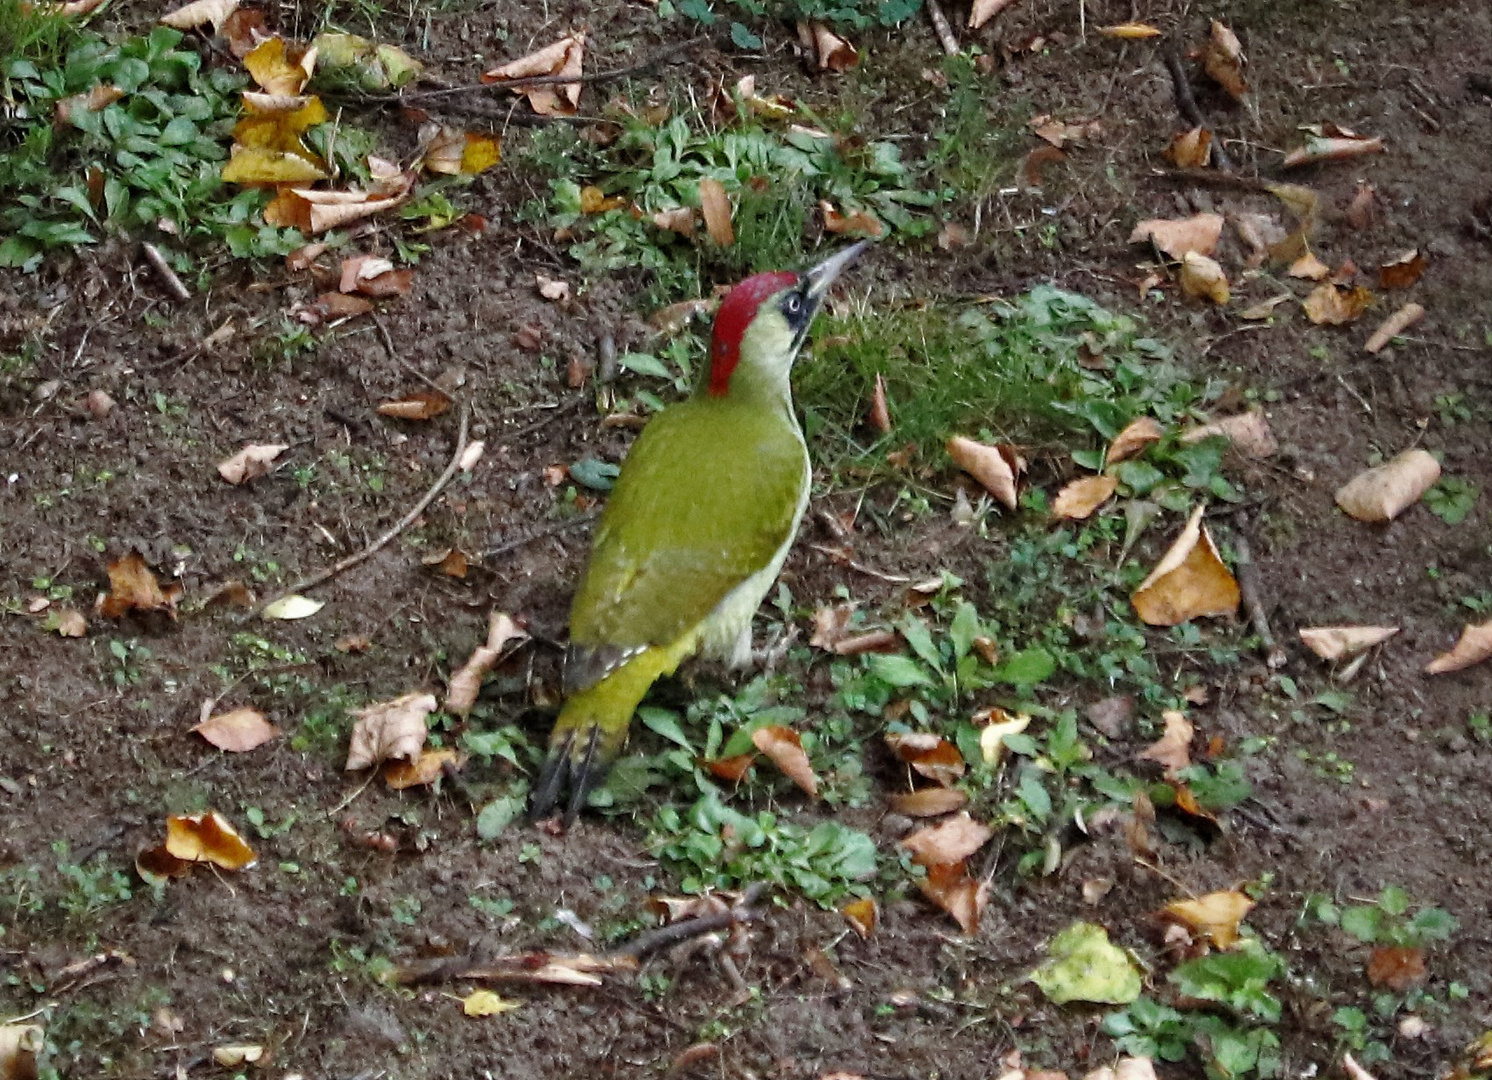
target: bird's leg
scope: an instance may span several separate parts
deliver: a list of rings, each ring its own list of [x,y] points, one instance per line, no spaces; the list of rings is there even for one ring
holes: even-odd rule
[[[730,668],[737,670],[745,669],[751,666],[753,661],[752,644],[752,628],[749,618],[738,634],[731,648],[727,663]]]
[[[597,771],[596,758],[601,732],[600,727],[592,727],[584,755],[578,766],[571,769],[572,786],[571,797],[564,820],[567,828],[573,824],[593,788],[606,772],[605,767]]]
[[[557,802],[559,793],[571,771],[571,750],[576,734],[572,728],[557,746],[552,746],[546,759],[531,801],[528,816],[529,821],[540,819],[549,813]]]

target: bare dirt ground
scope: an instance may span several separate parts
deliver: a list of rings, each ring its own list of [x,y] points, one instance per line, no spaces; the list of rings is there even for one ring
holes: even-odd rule
[[[839,916],[783,894],[756,925],[738,989],[716,963],[661,960],[667,991],[623,979],[599,988],[521,986],[522,1008],[479,1023],[462,1016],[449,985],[401,990],[377,981],[379,960],[590,947],[551,915],[563,907],[591,925],[645,919],[647,896],[678,890],[634,821],[591,817],[564,835],[515,824],[489,843],[474,834],[471,791],[391,791],[342,774],[347,708],[439,682],[481,638],[493,606],[529,620],[537,679],[552,679],[587,531],[557,528],[546,465],[619,456],[631,433],[599,429],[589,393],[566,388],[565,369],[611,333],[623,350],[644,339],[643,270],[600,277],[567,308],[535,295],[534,272],[575,277],[575,264],[517,210],[548,182],[521,163],[484,175],[468,198],[490,229],[433,233],[410,294],[383,310],[400,366],[365,321],[293,354],[274,343],[278,316],[310,289],[276,266],[225,266],[211,290],[178,304],[120,241],[48,261],[34,274],[0,271],[4,349],[39,346],[0,386],[0,557],[9,609],[0,627],[0,1014],[44,1011],[60,1076],[224,1075],[209,1051],[235,1041],[271,1047],[269,1075],[471,1077],[662,1075],[691,1044],[714,1043],[693,1074],[807,1079],[835,1069],[880,1077],[992,1077],[1005,1053],[1078,1075],[1114,1057],[1095,1010],[1051,1006],[1025,979],[1051,935],[1075,919],[1097,920],[1144,958],[1158,955],[1152,912],[1176,895],[1268,880],[1251,922],[1304,976],[1280,988],[1284,1076],[1335,1071],[1343,1043],[1332,1009],[1366,999],[1365,948],[1297,922],[1306,893],[1369,899],[1391,884],[1459,921],[1450,942],[1429,948],[1427,991],[1445,1003],[1420,1038],[1392,1035],[1378,1077],[1438,1076],[1492,1020],[1492,891],[1485,871],[1492,750],[1467,723],[1492,709],[1492,664],[1431,680],[1420,671],[1475,615],[1460,601],[1492,590],[1492,241],[1487,240],[1492,99],[1467,88],[1467,75],[1492,72],[1492,10],[1479,0],[1442,4],[1240,2],[1201,8],[1024,0],[971,38],[997,59],[987,93],[1055,116],[1099,118],[1102,132],[1047,172],[1043,191],[992,194],[978,241],[949,253],[929,242],[872,251],[855,286],[878,305],[944,295],[1013,295],[1048,281],[1139,317],[1200,376],[1260,394],[1282,452],[1262,463],[1232,462],[1246,491],[1262,594],[1303,694],[1326,686],[1322,665],[1294,641],[1298,626],[1387,622],[1403,629],[1357,676],[1341,717],[1291,705],[1256,652],[1206,672],[1212,696],[1193,716],[1204,734],[1275,741],[1247,764],[1256,792],[1208,844],[1168,846],[1161,873],[1136,864],[1120,841],[1088,844],[1048,878],[997,873],[981,930],[970,938],[914,894],[885,905],[877,933],[862,941]],[[1093,28],[1136,17],[1182,25],[1197,40],[1214,14],[1238,30],[1250,58],[1251,103],[1238,109],[1204,96],[1242,176],[1274,176],[1300,125],[1328,120],[1385,138],[1387,153],[1302,172],[1327,209],[1317,253],[1369,269],[1411,247],[1429,254],[1428,272],[1407,294],[1429,312],[1408,339],[1373,357],[1359,346],[1384,306],[1351,328],[1315,327],[1295,309],[1266,327],[1177,297],[1137,300],[1139,249],[1125,242],[1137,218],[1264,205],[1261,193],[1161,176],[1159,152],[1178,123],[1168,74],[1144,43],[1115,44]],[[452,454],[455,412],[423,425],[378,418],[372,407],[456,366],[487,456],[397,541],[315,593],[328,604],[314,620],[272,625],[189,605],[177,621],[98,621],[78,640],[46,632],[29,599],[65,585],[86,608],[110,558],[133,548],[198,601],[216,581],[241,578],[265,594],[363,545],[410,507]],[[809,73],[781,33],[762,57],[704,48],[643,77],[673,94],[749,73],[820,108],[863,102],[866,133],[923,139],[943,102],[921,73],[940,59],[932,29],[921,15],[896,33],[866,32],[861,67],[844,77]],[[460,79],[587,23],[595,71],[644,55],[672,32],[646,5],[498,2],[478,10],[387,13],[376,26]],[[54,868],[102,858],[124,875],[171,811],[262,813],[254,870],[172,883],[159,898],[136,880],[131,899],[27,916],[26,891],[66,891]],[[1463,522],[1448,524],[1421,505],[1382,527],[1347,520],[1332,504],[1334,489],[1372,461],[1417,444],[1483,493]],[[856,559],[908,579],[952,568],[973,581],[1002,547],[934,520],[858,545]],[[247,755],[222,755],[187,734],[205,698],[250,701],[234,680],[252,666],[251,698],[287,735]],[[248,487],[225,485],[212,466],[247,440],[290,443],[292,465]],[[799,604],[828,603],[848,570],[801,542],[787,567]],[[430,573],[420,555],[449,545],[502,552],[459,581]],[[896,836],[878,796],[844,817],[889,848]],[[1358,230],[1342,217],[1362,179],[1377,189],[1376,220]],[[503,707],[541,742],[553,708],[511,706]],[[77,406],[88,389],[105,389],[119,405],[100,421]],[[1080,883],[1107,874],[1116,882],[1097,908],[1083,902]],[[898,587],[856,578],[855,595],[874,605]],[[465,778],[477,795],[508,775],[488,764]],[[125,955],[73,979],[67,965],[112,950]],[[230,317],[240,332],[220,348],[196,346]],[[292,469],[313,463],[336,483],[302,485]],[[394,837],[394,854],[360,841],[369,832]],[[366,651],[338,651],[348,634],[372,639]],[[829,949],[842,980],[808,960]],[[872,781],[896,769],[868,750]],[[516,340],[524,326],[539,328],[540,351]],[[1073,687],[1075,702],[1102,697],[1103,687]],[[1162,1074],[1199,1075],[1195,1058]],[[506,133],[512,162],[526,131]],[[511,900],[505,914],[471,899]]]

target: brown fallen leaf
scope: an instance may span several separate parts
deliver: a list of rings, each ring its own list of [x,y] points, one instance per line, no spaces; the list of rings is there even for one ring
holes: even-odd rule
[[[423,748],[427,734],[426,716],[437,708],[437,701],[433,693],[411,692],[394,699],[373,704],[350,713],[355,718],[345,770],[354,771],[396,759],[415,760]]]
[[[713,178],[705,178],[698,183],[698,193],[707,233],[712,241],[723,247],[734,245],[735,237],[732,222],[732,205],[721,182]]]
[[[428,172],[443,175],[477,175],[498,164],[501,159],[501,146],[496,136],[473,133],[444,125],[429,123],[421,126],[419,140],[422,155],[417,166]]]
[[[1241,601],[1237,580],[1223,563],[1210,536],[1201,523],[1204,507],[1199,506],[1192,514],[1181,534],[1130,599],[1141,619],[1150,625],[1172,626],[1200,617],[1233,614]]]
[[[119,618],[131,612],[164,611],[173,621],[176,616],[176,603],[184,591],[180,583],[172,583],[163,590],[141,555],[133,550],[107,564],[111,591],[100,597],[97,612],[108,618]]]
[[[1355,230],[1363,231],[1371,225],[1376,215],[1376,193],[1374,187],[1365,181],[1359,181],[1357,189],[1344,211],[1344,218]]]
[[[1084,476],[1072,481],[1062,488],[1054,498],[1051,508],[1052,515],[1058,519],[1082,520],[1087,518],[1114,494],[1118,483],[1117,477],[1109,475]]]
[[[731,783],[740,783],[753,769],[756,757],[752,752],[724,758],[703,761],[704,766],[715,776]]]
[[[661,229],[674,232],[687,238],[693,238],[696,230],[696,212],[692,207],[680,207],[656,212],[652,218],[654,225]]]
[[[1154,761],[1162,765],[1168,778],[1174,778],[1183,770],[1191,766],[1190,744],[1194,734],[1194,727],[1182,712],[1175,710],[1167,710],[1162,714],[1165,726],[1162,737],[1137,755],[1140,759]]]
[[[1134,228],[1129,238],[1130,243],[1149,241],[1161,252],[1179,262],[1190,252],[1209,257],[1215,250],[1220,239],[1225,220],[1222,214],[1200,213],[1187,218],[1175,219],[1149,219],[1139,222]]]
[[[1435,658],[1424,669],[1426,674],[1438,674],[1455,672],[1492,658],[1492,620],[1481,624],[1466,624],[1456,644],[1450,651]]]
[[[1274,215],[1256,212],[1236,212],[1229,215],[1228,219],[1237,234],[1250,251],[1244,264],[1251,268],[1260,266],[1271,257],[1273,251],[1290,235]]]
[[[1315,281],[1320,281],[1331,274],[1331,268],[1324,263],[1316,256],[1308,251],[1295,260],[1289,267],[1287,272],[1289,276],[1294,278]]]
[[[61,99],[56,104],[54,110],[54,122],[59,125],[72,125],[75,116],[82,113],[97,112],[125,96],[125,91],[111,84],[96,84],[90,90]]]
[[[54,631],[61,637],[68,638],[80,638],[87,635],[87,622],[85,617],[78,609],[64,608],[53,611],[48,617],[47,629]]]
[[[158,20],[161,24],[180,30],[192,30],[210,23],[215,30],[221,27],[228,18],[240,5],[240,0],[194,0],[163,15]]]
[[[551,278],[543,274],[535,274],[536,287],[541,297],[552,302],[561,303],[569,301],[571,297],[571,288],[568,282],[561,279]]]
[[[1336,284],[1329,281],[1320,284],[1304,300],[1302,306],[1311,322],[1320,325],[1342,325],[1358,319],[1372,302],[1373,296],[1370,290],[1362,286],[1349,290],[1340,289]]]
[[[1330,661],[1335,661],[1350,657],[1387,640],[1400,632],[1399,627],[1361,626],[1337,626],[1333,627],[1304,627],[1297,632],[1303,644],[1318,657]]]
[[[422,566],[452,578],[465,579],[469,569],[469,558],[459,547],[451,547],[421,557]]]
[[[375,408],[379,414],[404,420],[428,420],[445,412],[450,408],[451,399],[445,395],[430,391],[417,391],[404,398],[383,403]]]
[[[878,373],[873,387],[870,406],[867,419],[873,429],[882,434],[890,434],[892,430],[892,425],[883,376]]]
[[[974,0],[971,7],[968,25],[971,29],[978,29],[1006,8],[1012,5],[1017,0]]]
[[[961,812],[937,824],[922,828],[901,840],[900,845],[912,853],[915,861],[921,865],[958,864],[981,848],[994,834],[988,826],[971,818],[967,812]]]
[[[1372,334],[1363,347],[1369,354],[1377,354],[1385,348],[1398,336],[1420,321],[1425,315],[1425,308],[1417,303],[1411,302],[1404,305],[1387,318]]]
[[[1212,132],[1199,126],[1174,137],[1164,155],[1179,168],[1188,169],[1198,169],[1206,167],[1211,157]]]
[[[812,798],[817,798],[818,782],[798,734],[791,729],[780,725],[767,725],[752,731],[752,744],[774,763],[779,770]]]
[[[1231,446],[1246,457],[1261,459],[1273,456],[1278,450],[1278,443],[1273,435],[1263,411],[1258,408],[1185,430],[1179,435],[1179,441],[1185,445],[1211,437],[1220,436],[1228,440]]]
[[[560,76],[577,78],[582,74],[585,42],[585,33],[575,33],[537,51],[484,73],[481,77],[483,83],[504,83],[526,78]],[[513,92],[527,96],[530,106],[536,114],[547,116],[568,116],[577,113],[582,84],[576,83],[512,88]]]
[[[1217,83],[1236,101],[1243,101],[1249,89],[1243,76],[1244,58],[1239,40],[1229,27],[1217,20],[1212,20],[1209,42],[1204,48],[1202,57],[1204,72]]]
[[[987,881],[977,881],[969,876],[964,862],[928,865],[926,877],[918,880],[918,886],[923,895],[954,918],[966,935],[977,931],[981,914],[988,902],[990,887]]]
[[[1135,710],[1135,698],[1130,695],[1115,695],[1098,701],[1087,707],[1084,713],[1086,719],[1102,734],[1111,739],[1121,739],[1132,720]]]
[[[944,251],[953,251],[967,246],[972,240],[972,235],[967,227],[957,222],[945,222],[938,233],[937,240],[938,247]]]
[[[193,815],[172,815],[167,818],[167,833],[164,848],[169,855],[184,862],[208,862],[223,869],[234,871],[252,866],[257,857],[252,848],[222,815],[213,810]]]
[[[458,768],[463,764],[463,758],[456,750],[448,748],[422,750],[418,757],[411,761],[390,761],[385,764],[383,774],[386,785],[392,790],[402,790],[418,786],[429,786],[444,775],[447,767]]]
[[[991,446],[960,436],[953,436],[947,440],[947,452],[956,465],[971,475],[999,502],[1010,510],[1015,510],[1018,504],[1017,489],[1017,477],[1025,469],[1025,462],[1010,445]]]
[[[1162,910],[1161,917],[1180,923],[1205,936],[1219,949],[1230,949],[1239,939],[1239,927],[1243,919],[1255,904],[1251,899],[1241,892],[1228,890],[1209,893],[1195,899],[1173,901]]]
[[[1226,305],[1230,298],[1230,285],[1221,265],[1211,258],[1194,251],[1189,251],[1184,255],[1180,275],[1180,284],[1185,295],[1210,299],[1218,305]]]
[[[1286,293],[1256,303],[1238,312],[1238,317],[1243,320],[1262,321],[1273,317],[1274,310],[1282,304],[1295,298],[1290,294]]]
[[[1028,191],[1039,191],[1043,185],[1043,167],[1048,164],[1065,161],[1067,156],[1065,152],[1044,142],[1029,152],[1023,160],[1017,175],[1017,185],[1020,189]]]
[[[829,201],[821,201],[819,205],[822,216],[824,229],[827,233],[877,238],[884,234],[884,226],[875,215],[864,209],[856,209],[847,214],[840,213]]]
[[[1362,137],[1331,128],[1326,130],[1339,132],[1335,135],[1309,130],[1305,144],[1289,152],[1282,163],[1282,168],[1291,169],[1307,165],[1354,159],[1365,155],[1383,152],[1385,147],[1381,137]]]
[[[819,71],[845,72],[859,63],[859,54],[852,44],[832,31],[823,22],[805,23],[800,22],[797,27],[800,40],[814,52]]]
[[[886,743],[898,760],[920,775],[944,787],[949,787],[965,773],[965,763],[962,755],[954,744],[942,736],[929,732],[895,732],[884,735]]]
[[[1100,122],[1096,120],[1079,120],[1067,122],[1056,120],[1045,114],[1027,121],[1034,134],[1051,145],[1060,149],[1069,141],[1098,138],[1102,131]]]
[[[1396,289],[1410,287],[1418,281],[1427,268],[1427,260],[1425,255],[1417,249],[1411,249],[1380,265],[1378,269],[1379,284],[1382,289]]]
[[[529,634],[508,615],[494,610],[489,614],[488,633],[485,643],[477,647],[467,661],[450,677],[445,704],[445,710],[459,716],[466,716],[476,703],[483,678],[498,661],[510,643],[527,640]]]
[[[1383,522],[1391,520],[1418,500],[1440,479],[1441,467],[1434,457],[1423,449],[1415,448],[1404,452],[1383,464],[1361,472],[1335,493],[1335,500],[1338,506],[1351,517],[1364,521]]]
[[[273,471],[275,459],[289,447],[285,444],[250,444],[231,456],[218,463],[217,470],[223,479],[232,485],[241,485],[249,480],[264,476]]]
[[[1162,30],[1149,24],[1141,22],[1127,22],[1098,28],[1098,33],[1104,36],[1124,40],[1141,40],[1161,36]]]
[[[250,751],[278,736],[281,731],[258,710],[250,707],[242,707],[204,719],[190,729],[215,747],[231,753],[242,753]]]
[[[1404,946],[1379,946],[1373,949],[1367,965],[1366,974],[1371,985],[1401,993],[1421,984],[1428,978],[1423,949]]]
[[[967,802],[967,795],[959,789],[944,787],[929,787],[910,792],[893,794],[889,800],[890,807],[896,813],[915,818],[940,816],[961,809]]]
[[[1152,444],[1160,440],[1164,433],[1159,423],[1151,417],[1140,417],[1130,423],[1115,436],[1106,451],[1105,464],[1112,465],[1136,457]]]
[[[875,900],[867,897],[847,902],[841,909],[841,913],[860,938],[869,938],[875,931],[878,921],[878,909]]]
[[[412,279],[412,269],[395,270],[389,260],[374,256],[358,255],[342,260],[339,291],[345,293],[359,292],[365,295],[382,298],[407,293]]]

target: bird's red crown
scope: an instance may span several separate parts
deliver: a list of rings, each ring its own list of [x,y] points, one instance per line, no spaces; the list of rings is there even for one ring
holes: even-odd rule
[[[756,316],[762,303],[772,296],[798,283],[798,274],[779,270],[753,275],[734,286],[721,303],[714,322],[710,355],[710,376],[707,391],[712,396],[726,396],[731,378],[739,362],[741,341],[747,328]]]

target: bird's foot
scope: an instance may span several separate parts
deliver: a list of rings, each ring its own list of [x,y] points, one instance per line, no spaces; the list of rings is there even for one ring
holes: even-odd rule
[[[562,792],[569,789],[569,800],[564,815],[564,823],[567,828],[572,825],[594,789],[604,778],[609,765],[599,752],[602,732],[599,726],[592,726],[585,733],[571,728],[556,742],[551,742],[550,749],[531,799],[528,818],[531,822],[549,816],[557,806]]]

